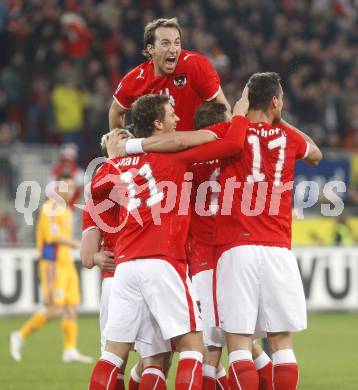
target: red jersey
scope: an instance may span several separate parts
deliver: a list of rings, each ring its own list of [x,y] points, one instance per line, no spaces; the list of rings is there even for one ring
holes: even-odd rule
[[[119,229],[118,228],[118,217],[119,207],[117,203],[110,199],[109,195],[105,192],[101,192],[103,198],[97,197],[87,202],[84,211],[83,209],[82,224],[82,233],[83,233],[93,228],[97,228],[101,233],[103,240],[103,249],[107,251],[114,252],[116,242],[118,238]],[[101,172],[102,166],[97,172],[92,181],[92,187],[97,185],[98,181],[102,178]],[[114,274],[109,272],[102,272],[102,278],[113,277]]]
[[[305,158],[309,150],[309,145],[302,136],[285,126],[275,126],[265,123],[251,123],[248,127],[245,143],[241,152],[236,158],[226,159],[220,178],[220,182],[222,189],[219,202],[220,208],[215,221],[215,239],[216,243],[223,246],[218,256],[225,250],[238,245],[261,245],[291,248],[292,196],[295,160]]]
[[[199,272],[215,268],[215,259],[216,247],[214,242],[215,236],[214,231],[215,217],[219,209],[219,197],[220,187],[219,180],[221,169],[221,160],[217,159],[209,161],[194,163],[191,169],[193,173],[192,208],[192,213],[188,238],[187,243],[187,251],[190,275],[193,276]],[[226,133],[230,126],[230,122],[224,122],[209,127],[206,129],[213,131],[222,138]]]
[[[245,117],[234,117],[226,138],[184,152],[169,154],[150,153],[115,159],[107,163],[102,171],[117,177],[117,181],[111,186],[110,193],[116,193],[121,205],[119,213],[119,224],[121,231],[115,247],[115,259],[116,263],[143,258],[157,258],[167,260],[174,265],[186,263],[186,257],[185,246],[187,238],[190,220],[190,190],[191,182],[182,181],[191,178],[190,174],[186,176],[190,164],[197,161],[206,161],[212,159],[236,154],[242,146],[248,121]]]
[[[114,93],[113,97],[120,106],[125,109],[129,109],[134,101],[139,97],[148,93],[163,94],[168,96],[177,116],[180,120],[177,125],[177,130],[190,130],[194,129],[194,115],[197,108],[205,101],[209,101],[215,98],[219,92],[220,86],[220,78],[210,62],[206,57],[198,53],[182,49],[174,73],[169,75],[159,76],[155,76],[153,62],[149,60],[138,66],[124,76]]]

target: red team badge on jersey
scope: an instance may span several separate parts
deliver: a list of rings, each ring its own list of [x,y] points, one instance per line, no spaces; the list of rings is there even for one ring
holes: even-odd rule
[[[183,75],[179,75],[175,76],[174,80],[174,84],[177,88],[181,89],[185,86],[187,82],[186,75],[182,74]]]

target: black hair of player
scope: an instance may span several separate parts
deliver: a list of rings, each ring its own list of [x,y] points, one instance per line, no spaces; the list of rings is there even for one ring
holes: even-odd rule
[[[158,120],[163,122],[165,115],[165,105],[169,103],[169,98],[165,95],[161,95],[150,94],[139,97],[132,105],[131,113],[132,121],[134,125],[134,133],[137,138],[146,138],[152,135],[154,128],[154,121]]]
[[[147,46],[150,45],[154,45],[155,39],[155,31],[160,27],[175,28],[178,30],[180,38],[182,37],[182,30],[180,25],[178,22],[177,18],[172,18],[168,19],[164,18],[160,18],[148,23],[145,27],[144,32],[144,46],[143,53],[147,58],[151,58],[150,54],[148,52]]]
[[[256,73],[252,75],[249,79],[248,84],[248,88],[249,110],[258,110],[267,111],[268,108],[273,97],[278,95],[280,91],[281,84],[280,83],[281,79],[279,74],[274,72],[267,72],[263,73]]]
[[[63,181],[67,180],[74,179],[73,175],[67,172],[62,172],[64,173],[59,174],[56,179],[56,181]]]
[[[199,106],[195,113],[194,118],[194,125],[195,129],[201,129],[206,127],[220,122],[224,122],[226,119],[226,107],[223,103],[213,102],[206,102]]]

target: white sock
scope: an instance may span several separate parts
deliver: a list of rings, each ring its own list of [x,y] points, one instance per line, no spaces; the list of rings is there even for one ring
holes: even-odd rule
[[[215,379],[216,379],[216,368],[217,367],[206,364],[203,364],[203,376],[205,377],[209,377]]]
[[[271,362],[271,360],[264,350],[261,355],[254,360],[254,363],[257,370],[259,370],[261,369]]]
[[[203,361],[203,356],[200,352],[194,351],[182,351],[184,352],[180,352],[179,356],[179,360],[188,359],[197,360],[201,362]]]
[[[248,350],[235,350],[237,351],[232,351],[229,355],[229,366],[234,362],[242,360],[251,360],[252,362],[252,353]]]
[[[227,375],[226,371],[224,367],[222,367],[220,371],[217,372],[216,377],[218,379],[219,379]]]
[[[283,364],[293,364],[297,363],[294,352],[292,349],[282,349],[272,354],[272,360],[274,365]]]
[[[117,367],[119,368],[122,366],[123,362],[123,360],[118,356],[113,353],[106,351],[104,351],[101,356],[100,359],[111,363]]]

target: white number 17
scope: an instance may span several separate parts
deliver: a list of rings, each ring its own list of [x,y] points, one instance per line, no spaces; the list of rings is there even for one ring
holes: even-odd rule
[[[257,182],[261,182],[265,180],[265,173],[261,172],[261,168],[262,158],[261,153],[260,140],[257,135],[250,135],[248,138],[248,143],[252,145],[253,151],[253,155],[252,174],[247,176],[247,182],[252,183]],[[278,187],[281,183],[281,178],[284,162],[285,157],[286,137],[282,136],[272,140],[268,144],[268,149],[272,150],[273,149],[280,148],[275,168],[274,181],[274,186]]]

